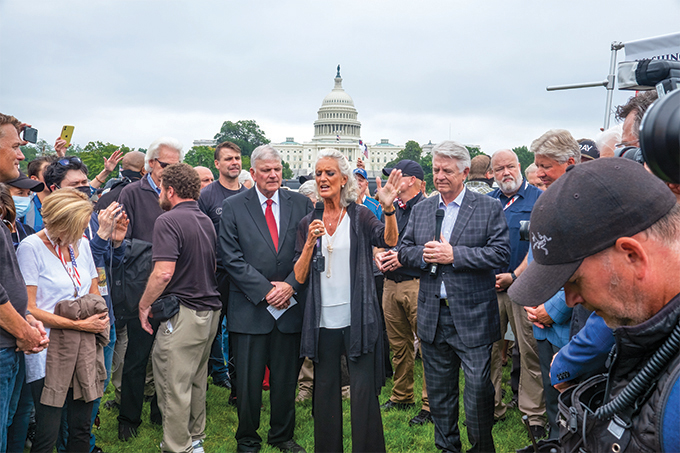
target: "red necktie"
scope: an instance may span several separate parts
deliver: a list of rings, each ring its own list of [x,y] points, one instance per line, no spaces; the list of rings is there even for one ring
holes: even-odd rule
[[[273,242],[276,250],[278,253],[278,234],[276,221],[273,213],[272,206],[273,200],[267,198],[266,202],[267,206],[265,212],[265,216],[266,220],[270,233]]]

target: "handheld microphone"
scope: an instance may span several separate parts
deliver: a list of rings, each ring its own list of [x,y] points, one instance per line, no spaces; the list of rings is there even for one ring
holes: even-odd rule
[[[321,246],[321,236],[317,240],[316,255],[314,259],[314,267],[316,271],[321,272],[325,271],[325,259],[322,253]],[[317,201],[314,211],[314,220],[322,220],[324,211],[324,203],[321,201]]]
[[[435,230],[435,236],[434,240],[440,240],[442,224],[446,212],[442,209],[438,209],[435,215],[436,219]],[[433,262],[430,266],[430,276],[434,277],[437,273],[438,269],[438,264]]]

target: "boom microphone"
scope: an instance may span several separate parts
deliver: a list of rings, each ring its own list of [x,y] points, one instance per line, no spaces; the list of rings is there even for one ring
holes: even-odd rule
[[[443,220],[446,212],[442,209],[438,209],[436,212],[435,238],[434,239],[438,241],[440,239]],[[430,266],[430,276],[434,277],[437,273],[438,267],[438,263],[432,263]]]

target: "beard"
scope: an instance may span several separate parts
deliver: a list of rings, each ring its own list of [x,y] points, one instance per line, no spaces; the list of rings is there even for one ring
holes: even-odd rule
[[[520,188],[523,181],[521,177],[517,179],[511,177],[512,179],[508,181],[497,181],[497,183],[503,193],[515,193]]]
[[[171,210],[172,206],[167,197],[161,196],[159,199],[159,205],[164,211],[168,211]]]

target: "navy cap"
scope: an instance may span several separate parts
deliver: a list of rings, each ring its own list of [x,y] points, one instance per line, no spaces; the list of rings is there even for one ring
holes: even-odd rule
[[[589,139],[585,139],[583,140],[579,140],[579,145],[581,156],[582,161],[597,159],[600,157],[600,153],[595,142]]]
[[[530,228],[531,249],[534,259],[508,290],[509,297],[516,303],[526,306],[537,306],[545,302],[560,290],[579,267],[584,259],[614,245],[618,238],[632,236],[648,228],[669,212],[676,203],[676,197],[662,181],[631,160],[620,158],[606,158],[572,166],[539,197],[532,210]]]
[[[389,176],[393,170],[397,169],[402,171],[402,176],[414,176],[421,181],[424,180],[424,173],[422,167],[416,161],[405,159],[398,162],[396,166],[392,168],[384,168],[382,173],[386,176]]]
[[[368,180],[368,176],[366,170],[362,168],[356,168],[353,170],[353,174],[362,176],[364,179]]]

